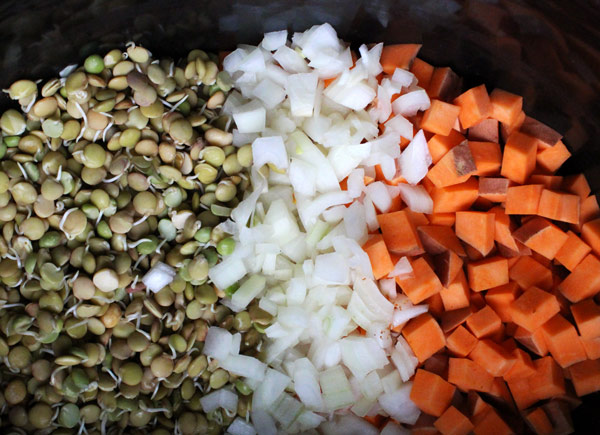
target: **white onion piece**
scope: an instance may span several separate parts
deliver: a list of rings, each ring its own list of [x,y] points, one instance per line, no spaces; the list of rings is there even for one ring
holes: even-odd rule
[[[254,100],[241,106],[236,107],[233,112],[232,115],[238,130],[242,133],[255,133],[260,132],[265,129],[266,115],[266,110],[259,101]]]
[[[254,165],[259,168],[265,164],[270,163],[279,169],[287,169],[289,164],[286,148],[281,136],[272,136],[268,137],[261,137],[256,139],[252,144],[252,152]]]
[[[380,59],[383,48],[383,43],[379,43],[370,48],[370,49],[364,44],[359,47],[359,52],[361,56],[360,60],[365,66],[370,76],[376,76],[380,74],[383,70],[383,69],[380,63]]]
[[[306,134],[299,130],[290,134],[290,138],[295,146],[295,151],[296,157],[312,165],[316,168],[318,175],[315,181],[317,190],[322,193],[340,191],[339,181],[330,163],[320,150],[313,143]]]
[[[225,329],[217,327],[210,327],[207,333],[202,353],[218,360],[225,360],[231,352],[233,338],[232,334]]]
[[[283,392],[274,403],[270,411],[277,421],[285,428],[287,428],[293,424],[300,416],[304,410],[304,407],[301,402],[287,394]]]
[[[272,404],[278,399],[290,382],[291,378],[276,370],[269,368],[267,368],[265,377],[258,387],[255,391],[253,397],[253,409],[269,409]]]
[[[389,300],[393,300],[396,298],[397,294],[396,282],[395,279],[391,278],[392,279],[380,279],[378,283],[383,294],[387,296]]]
[[[419,408],[414,404],[410,398],[410,392],[412,388],[412,382],[407,382],[395,392],[383,394],[379,397],[378,401],[382,408],[393,418],[400,423],[413,424],[416,422],[420,414]]]
[[[364,169],[360,168],[356,168],[348,175],[347,184],[347,190],[350,195],[354,198],[358,198],[361,194],[365,186],[364,180],[365,174]]]
[[[236,375],[254,379],[261,382],[265,376],[266,365],[256,358],[244,355],[230,355],[225,359],[219,362],[219,366],[227,371]]]
[[[296,158],[292,158],[289,170],[289,178],[294,190],[298,194],[308,196],[313,196],[316,191],[316,180],[318,176],[315,167],[309,163]]]
[[[414,374],[419,361],[406,341],[403,336],[399,336],[395,348],[392,353],[391,358],[398,371],[403,382],[408,381]]]
[[[209,269],[209,277],[213,284],[220,289],[225,289],[239,281],[246,275],[247,271],[244,262],[237,258],[231,256],[226,258],[221,262]]]
[[[362,380],[369,372],[382,368],[389,363],[384,351],[377,343],[375,339],[355,336],[351,336],[345,338],[340,341],[342,354],[342,360],[352,373],[358,380]]]
[[[265,59],[261,49],[257,47],[253,50],[246,56],[245,56],[237,66],[237,70],[247,72],[253,73],[257,73],[261,72],[265,70]]]
[[[240,311],[246,308],[254,298],[258,296],[264,289],[266,284],[266,279],[259,275],[252,275],[240,285],[239,289],[233,294],[231,300],[237,311]]]
[[[421,129],[415,136],[411,142],[402,153],[399,159],[400,169],[401,175],[406,179],[408,183],[415,185],[421,181],[425,177],[432,162],[432,160],[423,131]]]
[[[377,219],[377,214],[373,203],[370,198],[366,197],[363,201],[365,208],[365,216],[369,231],[370,232],[376,231],[379,227],[379,223]]]
[[[346,233],[348,237],[357,241],[361,246],[365,243],[368,237],[364,205],[357,201],[349,207],[344,207],[344,212],[343,219]]]
[[[316,223],[317,219],[327,208],[352,202],[352,199],[346,191],[335,192],[325,193],[316,197],[312,201],[306,198],[298,197],[297,201],[299,205],[298,209],[301,220],[304,226],[304,228],[309,229]]]
[[[268,51],[274,51],[286,44],[287,40],[287,30],[283,30],[281,31],[276,31],[265,33],[263,39],[261,43],[261,47]]]
[[[375,90],[362,80],[355,83],[347,83],[351,80],[343,75],[348,72],[344,72],[341,77],[338,78],[325,89],[324,94],[337,103],[353,110],[362,110],[375,98],[376,94]]]
[[[227,433],[234,435],[254,435],[257,433],[254,427],[244,419],[240,417],[236,417],[227,429]]]
[[[286,291],[287,305],[301,305],[304,301],[306,297],[307,292],[307,288],[306,281],[301,278],[297,277],[291,279],[288,284]]]
[[[392,199],[390,194],[385,184],[379,181],[369,184],[365,189],[367,195],[380,212],[385,213],[389,210],[392,204]]]
[[[372,371],[363,379],[360,385],[361,389],[361,392],[366,399],[373,401],[377,399],[379,395],[384,392],[380,377],[379,376],[376,371]]]
[[[257,432],[261,435],[277,435],[277,428],[274,419],[270,416],[266,410],[253,408],[250,413],[251,420]]]
[[[372,425],[363,419],[351,414],[339,415],[333,420],[324,423],[320,428],[324,435],[347,435],[351,434],[356,435],[378,435],[379,431]]]
[[[270,79],[266,78],[261,81],[258,84],[253,90],[253,95],[261,100],[264,104],[267,109],[273,109],[284,100],[286,96],[286,92],[284,88]]]
[[[422,89],[419,89],[402,95],[395,100],[392,104],[393,113],[405,116],[412,116],[416,115],[418,111],[423,111],[429,109],[431,103],[426,91]]]
[[[248,54],[248,52],[242,48],[238,48],[233,51],[223,59],[223,69],[231,74],[234,72],[239,70],[239,66],[243,60]]]
[[[328,411],[334,411],[349,406],[354,400],[354,394],[350,384],[341,366],[337,366],[337,365],[320,373],[319,380],[323,396],[324,403]]]
[[[398,86],[402,88],[407,88],[411,86],[417,82],[415,75],[409,71],[401,68],[396,68],[392,76],[391,81]]]
[[[411,275],[413,271],[412,266],[409,261],[406,257],[401,257],[395,265],[393,270],[387,275],[390,277],[394,277],[407,275]]]
[[[324,405],[318,379],[318,372],[308,358],[301,358],[296,360],[293,367],[293,377],[296,394],[307,408],[314,410],[324,410]]]
[[[344,205],[340,205],[329,208],[322,213],[323,219],[328,223],[333,225],[339,223],[343,219],[347,209]]]
[[[304,410],[297,419],[296,422],[298,425],[300,433],[310,433],[309,430],[316,428],[322,423],[326,420],[325,417],[308,410]]]
[[[335,252],[331,253],[323,254],[316,256],[315,261],[314,277],[315,277],[328,284],[349,284],[350,282],[349,268],[345,260],[341,254]]]
[[[205,413],[209,413],[217,409],[222,408],[231,412],[235,412],[237,409],[238,395],[229,390],[224,388],[210,393],[204,396],[200,399],[200,403]]]
[[[368,157],[371,151],[371,144],[367,142],[366,143],[353,145],[339,145],[331,148],[328,155],[328,160],[333,168],[338,180],[340,181],[347,177],[364,159]]]
[[[158,262],[146,273],[142,279],[142,281],[146,287],[151,291],[155,293],[159,291],[163,288],[171,283],[174,279],[176,272],[172,267],[162,262]]]
[[[273,57],[285,71],[292,73],[306,73],[310,71],[307,63],[298,52],[284,45],[284,46],[279,47],[273,55]]]
[[[293,116],[304,117],[308,117],[312,116],[314,108],[316,91],[318,82],[318,74],[314,73],[306,73],[292,74],[288,76],[286,84],[286,92],[289,98],[291,109],[291,113]]]
[[[403,308],[400,310],[395,310],[392,321],[393,326],[397,327],[422,314],[428,311],[427,305],[419,305],[411,307]]]
[[[385,122],[386,132],[388,129],[397,132],[401,136],[409,140],[413,140],[414,131],[413,124],[401,115],[397,115]]]
[[[278,246],[281,247],[299,235],[300,232],[297,221],[291,212],[289,207],[283,199],[277,199],[270,204],[267,214],[264,219],[264,223],[271,226],[272,233],[270,235],[271,241]]]
[[[421,185],[410,185],[401,183],[397,186],[400,192],[402,199],[407,205],[409,209],[415,212],[429,214],[433,213],[433,201],[426,189]]]

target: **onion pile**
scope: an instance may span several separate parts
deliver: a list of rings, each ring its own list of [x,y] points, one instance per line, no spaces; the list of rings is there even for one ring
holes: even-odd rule
[[[411,73],[401,69],[379,83],[381,44],[359,47],[360,58],[354,61],[349,47],[340,40],[332,26],[325,24],[292,35],[290,42],[286,31],[267,33],[259,46],[240,46],[223,60],[223,68],[232,76],[235,88],[222,109],[234,119],[233,142],[237,147],[252,143],[251,189],[223,226],[237,240],[236,250],[208,273],[213,283],[222,290],[240,285],[224,303],[234,311],[243,311],[254,298],[260,298],[259,307],[274,316],[274,322],[267,328],[263,362],[239,354],[239,338],[220,328],[210,327],[203,352],[228,371],[240,375],[254,391],[251,416],[252,426],[238,418],[228,430],[234,434],[304,432],[319,427],[324,433],[379,433],[362,416],[388,415],[400,423],[413,424],[421,414],[409,397],[417,359],[404,339],[389,330],[427,311],[427,305],[413,306],[406,297],[397,294],[393,279],[375,281],[368,256],[361,248],[371,232],[379,229],[375,211],[386,212],[399,194],[412,211],[432,213],[432,201],[425,189],[415,185],[426,175],[431,159],[423,131],[414,132],[413,125],[405,118],[429,107],[429,98]],[[205,397],[206,406],[234,409],[233,396],[219,390]],[[365,185],[365,177],[374,177],[377,164],[387,180],[402,176],[409,184],[390,186],[378,181]],[[397,264],[391,276],[412,274],[411,266],[404,257]],[[405,433],[405,427],[390,421],[381,433]],[[403,138],[410,142],[402,153],[398,145]],[[377,124],[385,122],[385,132],[381,135]],[[391,102],[394,93],[401,96]],[[339,184],[345,180],[345,191]]]

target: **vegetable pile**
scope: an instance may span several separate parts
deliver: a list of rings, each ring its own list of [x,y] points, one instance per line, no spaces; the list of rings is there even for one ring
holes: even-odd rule
[[[126,50],[88,57],[82,67],[70,66],[40,89],[31,80],[16,81],[6,92],[22,106],[2,114],[0,156],[0,281],[0,413],[5,431],[183,434],[224,432],[234,435],[291,433],[366,434],[571,433],[570,413],[584,395],[600,390],[600,308],[595,301],[600,288],[600,207],[583,175],[554,175],[570,154],[558,132],[525,114],[521,97],[497,88],[489,93],[484,84],[464,91],[459,77],[449,68],[434,67],[417,57],[420,44],[362,45],[354,53],[326,23],[288,37],[287,31],[266,33],[259,46],[243,45],[218,57],[194,49],[184,61],[153,60],[147,49],[129,43]]]

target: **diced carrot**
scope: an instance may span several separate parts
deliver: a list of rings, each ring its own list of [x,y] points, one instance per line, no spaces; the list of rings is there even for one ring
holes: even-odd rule
[[[413,380],[412,390],[411,388],[410,398],[417,407],[426,413],[437,417],[441,416],[448,407],[449,407],[456,388],[441,377],[433,373],[420,369],[418,369]]]
[[[559,250],[566,242],[569,236],[549,221],[541,217],[534,217],[513,233],[514,238],[541,255],[550,260],[554,259]]]
[[[503,376],[505,380],[517,379],[522,378],[526,378],[535,374],[535,365],[534,365],[530,355],[526,352],[519,348],[515,348],[512,352],[514,363],[512,367]]]
[[[410,68],[422,45],[420,44],[395,44],[391,45],[385,45],[381,53],[380,62],[383,68],[384,73],[392,75],[397,68],[406,69]]]
[[[440,293],[436,293],[428,298],[422,302],[428,305],[429,312],[438,319],[440,319],[445,310],[442,299]]]
[[[590,254],[585,257],[565,279],[558,286],[559,291],[571,302],[578,302],[589,297],[596,295],[600,290],[600,261],[594,254]]]
[[[442,435],[466,435],[470,433],[473,428],[473,425],[469,419],[456,408],[454,406],[450,406],[434,423],[435,426]]]
[[[574,326],[561,315],[558,314],[544,324],[541,328],[544,334],[545,341],[554,359],[561,367],[565,368],[571,365],[584,360],[587,358],[579,337]]]
[[[492,112],[492,107],[488,93],[484,84],[470,89],[458,96],[453,102],[460,107],[460,112],[459,119],[462,127],[466,129],[489,117]]]
[[[545,340],[543,332],[541,329],[531,332],[526,329],[518,326],[513,337],[528,349],[534,353],[540,356],[544,356],[548,353],[548,349]]]
[[[538,214],[547,218],[564,222],[575,224],[579,223],[580,213],[580,197],[576,195],[561,193],[545,189],[541,193],[538,209]]]
[[[478,342],[477,338],[472,335],[467,329],[462,326],[458,326],[446,339],[446,345],[451,354],[458,357],[465,357],[474,349]]]
[[[475,312],[482,309],[486,307],[486,305],[485,301],[483,297],[483,293],[479,292],[471,292],[470,296],[471,300],[471,305]]]
[[[493,309],[486,305],[486,306],[470,316],[466,321],[466,325],[473,334],[473,335],[479,339],[487,337],[493,334],[500,329],[502,323],[498,315],[493,310]]]
[[[445,136],[444,135],[436,134],[432,138],[428,140],[428,148],[431,155],[433,164],[435,164],[454,147],[462,143],[466,138],[456,130],[451,130],[449,134]]]
[[[478,415],[473,417],[473,421],[474,427],[472,432],[476,435],[486,435],[490,434],[501,435],[509,435],[515,433],[510,427],[499,415],[495,409],[491,408],[490,409]]]
[[[517,298],[520,292],[518,284],[511,281],[506,284],[495,287],[488,290],[485,295],[485,301],[499,316],[502,322],[512,322],[512,310],[511,305]]]
[[[446,288],[450,286],[457,276],[462,270],[463,262],[462,258],[452,251],[445,251],[444,253],[437,255],[433,258],[435,272],[440,280],[442,286]]]
[[[477,292],[489,289],[509,283],[509,273],[508,262],[505,258],[498,256],[493,257],[489,257],[477,262],[472,262],[467,265],[467,269],[470,288]]]
[[[519,132],[513,132],[509,136],[505,145],[502,162],[501,175],[517,183],[521,184],[525,183],[535,168],[537,147],[535,139],[529,136]]]
[[[424,112],[420,127],[424,130],[436,134],[440,134],[446,136],[451,132],[460,112],[460,107],[435,99],[431,101],[431,107]]]
[[[379,279],[385,276],[394,269],[394,265],[391,260],[389,252],[381,234],[377,234],[372,236],[363,246],[363,249],[369,257],[372,267],[375,279]]]
[[[432,181],[435,186],[439,188],[453,185],[463,183],[473,174],[477,172],[474,159],[467,141],[464,141],[463,143],[454,147],[431,168],[428,173],[427,178]]]
[[[445,337],[437,321],[428,313],[424,313],[416,318],[410,320],[402,330],[402,334],[421,363],[437,352],[445,346]]]
[[[523,185],[521,186],[516,186],[508,187],[505,208],[506,214],[511,214],[532,215],[537,214],[542,191],[544,190],[544,185]]]
[[[427,90],[429,97],[433,99],[436,98],[445,101],[451,101],[460,93],[462,79],[457,76],[451,68],[447,67],[436,67],[433,73]]]
[[[600,307],[595,303],[593,299],[587,299],[570,306],[570,309],[580,334],[582,338],[590,339],[593,338],[600,337]]]
[[[573,365],[568,369],[571,375],[571,379],[575,388],[578,397],[580,397],[600,390],[600,360],[586,360]]]
[[[486,411],[492,407],[484,400],[479,393],[472,390],[467,392],[467,397],[466,410],[469,416],[474,416]]]
[[[563,177],[561,176],[553,175],[537,174],[533,174],[528,178],[527,184],[542,184],[546,189],[553,190],[558,190],[561,188],[563,181]]]
[[[431,267],[423,257],[412,260],[409,260],[413,269],[413,276],[406,277],[400,276],[396,277],[396,281],[403,291],[413,304],[417,304],[423,301],[433,295],[440,292],[442,285],[439,279]]]
[[[414,74],[417,79],[417,84],[422,88],[427,89],[431,80],[434,71],[434,67],[428,63],[419,58],[415,58],[411,67],[410,66],[410,71]]]
[[[518,325],[530,331],[534,331],[540,327],[560,311],[558,302],[555,296],[536,287],[530,287],[511,304],[511,313],[512,321]]]
[[[444,353],[438,352],[426,360],[423,364],[421,368],[429,372],[434,373],[443,378],[445,378],[447,373],[448,363],[449,356]]]
[[[581,202],[580,207],[580,218],[578,223],[572,225],[573,231],[580,231],[583,225],[587,222],[600,217],[600,207],[597,200],[596,195],[592,195],[587,198]]]
[[[455,222],[455,213],[435,213],[433,214],[427,215],[430,224],[433,225],[453,226]]]
[[[480,121],[476,124],[469,128],[468,133],[468,139],[471,141],[483,141],[490,142],[499,143],[499,123],[497,119],[488,118]]]
[[[600,337],[592,338],[591,339],[581,338],[582,346],[583,344],[588,359],[593,360],[600,358]]]
[[[469,244],[465,244],[465,251],[467,255],[468,260],[473,261],[477,261],[482,259],[486,257],[480,252]]]
[[[464,249],[456,235],[449,226],[423,225],[417,228],[417,232],[419,235],[423,246],[426,252],[433,255],[440,254],[449,250],[454,252],[460,256],[466,256]]]
[[[533,361],[536,373],[532,376],[527,378],[528,383],[532,393],[536,396],[538,400],[542,400],[554,397],[565,393],[565,386],[564,377],[561,369],[552,357],[548,356]]]
[[[591,220],[583,224],[581,231],[581,236],[584,241],[591,247],[593,251],[596,255],[600,255],[600,218]]]
[[[550,400],[550,401],[542,405],[542,407],[551,421],[553,428],[553,433],[558,434],[569,434],[574,432],[573,424],[571,419],[570,412],[571,410],[568,404],[562,400]]]
[[[391,252],[403,255],[418,255],[424,252],[421,243],[414,226],[410,220],[408,213],[404,210],[395,212],[377,215],[377,219],[386,245]]]
[[[468,211],[457,211],[456,216],[455,230],[458,238],[467,243],[479,251],[484,256],[490,253],[494,247],[495,215],[492,213]]]
[[[462,210],[467,210],[476,200],[478,196],[478,180],[472,176],[470,179],[463,183],[451,186],[440,188],[434,188],[431,193],[433,204],[433,213],[443,213],[454,212]]]
[[[455,385],[460,389],[464,391],[473,390],[483,392],[488,392],[491,390],[494,379],[483,367],[471,360],[464,358],[449,358],[448,377],[448,382]]]
[[[538,397],[531,389],[529,385],[529,378],[513,378],[507,380],[507,383],[512,396],[517,407],[520,410],[526,409],[538,401]]]
[[[494,176],[499,175],[502,162],[502,152],[498,143],[488,142],[469,141],[469,145],[477,170],[476,175],[481,176]]]
[[[511,369],[515,361],[511,353],[507,352],[502,346],[489,339],[483,339],[478,342],[473,350],[469,355],[469,358],[476,362],[490,373],[493,377],[503,376]]]
[[[480,177],[479,180],[479,197],[486,199],[492,202],[501,203],[506,201],[507,191],[510,184],[510,180],[503,178],[488,178]]]
[[[567,232],[568,237],[566,241],[556,254],[555,259],[568,269],[569,271],[573,271],[578,264],[591,252],[591,247],[579,238],[576,234],[571,231]]]
[[[536,408],[528,413],[525,417],[530,427],[536,434],[541,435],[551,435],[553,431],[552,423],[542,408]]]
[[[448,333],[464,323],[469,316],[474,312],[474,309],[470,306],[463,308],[447,311],[442,315],[441,324],[442,328],[445,333]]]
[[[517,119],[522,113],[523,97],[511,93],[500,89],[494,89],[490,95],[490,100],[492,107],[491,117],[498,120],[499,122],[510,125],[514,124]]]
[[[557,143],[558,141],[562,139],[562,135],[545,124],[531,117],[527,116],[520,127],[520,131],[537,139],[539,149],[546,149],[551,147]]]
[[[490,209],[489,212],[495,214],[494,227],[494,239],[502,245],[518,253],[519,248],[512,234],[514,225],[511,220],[510,216],[507,215],[502,207],[497,206]]]
[[[434,425],[436,417],[430,415],[426,413],[421,413],[419,417],[415,423],[411,427],[411,434],[422,435],[439,435],[437,430]]]
[[[509,270],[509,278],[514,281],[523,289],[527,289],[530,287],[535,286],[545,290],[549,290],[552,288],[553,282],[552,272],[534,259],[529,256],[522,256],[517,261]]]
[[[560,168],[565,161],[572,155],[562,141],[558,141],[554,146],[538,152],[536,157],[537,167],[551,173],[553,173]]]
[[[575,175],[564,177],[561,187],[566,192],[574,194],[580,197],[582,201],[586,199],[591,193],[591,189],[589,184],[584,174],[579,174]]]
[[[526,118],[526,115],[524,111],[521,111],[517,116],[513,122],[514,123],[508,124],[504,123],[500,123],[500,135],[502,140],[506,142],[508,138],[513,132],[518,131],[520,127],[523,123]]]
[[[413,211],[408,208],[405,208],[404,211],[406,212],[409,219],[415,228],[422,226],[425,226],[429,224],[429,221],[425,214],[418,212]]]

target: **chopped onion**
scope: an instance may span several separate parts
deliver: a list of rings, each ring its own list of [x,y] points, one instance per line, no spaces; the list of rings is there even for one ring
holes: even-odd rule
[[[221,361],[226,359],[231,352],[233,337],[231,333],[225,329],[217,327],[209,327],[205,340],[202,352],[206,355]]]
[[[403,308],[399,310],[395,310],[393,316],[392,323],[394,327],[398,327],[412,319],[428,311],[427,305],[419,305],[407,308]]]
[[[257,409],[253,406],[250,414],[251,420],[257,433],[261,435],[277,435],[277,428],[274,419],[268,414],[266,410],[261,409]]]
[[[324,403],[322,397],[318,379],[318,372],[308,358],[301,358],[295,361],[293,369],[293,376],[295,391],[302,402],[307,408],[314,410],[320,411],[324,409]]]
[[[307,162],[296,158],[292,158],[289,170],[289,179],[294,189],[295,193],[306,196],[314,196],[316,189],[316,180],[318,176],[316,169],[314,166]]]
[[[385,213],[389,210],[392,204],[392,199],[387,187],[383,182],[378,181],[372,183],[368,185],[365,189],[367,195],[380,212]]]
[[[254,427],[244,419],[240,417],[236,417],[227,429],[227,433],[234,435],[254,435],[257,433]]]
[[[414,374],[419,361],[415,356],[412,350],[406,341],[403,336],[399,336],[394,350],[392,353],[391,358],[398,371],[403,382],[408,381]]]
[[[351,336],[345,338],[340,341],[342,354],[342,360],[352,373],[358,380],[362,380],[369,372],[382,368],[389,363],[384,351],[377,343],[375,339],[355,336]]]
[[[239,281],[246,275],[247,271],[243,261],[237,258],[231,256],[209,269],[209,277],[213,284],[220,289],[225,289]]]
[[[264,104],[267,109],[273,109],[284,100],[286,96],[286,92],[284,88],[270,79],[266,78],[261,81],[258,84],[253,90],[254,96],[260,99]]]
[[[260,132],[265,129],[266,115],[266,110],[259,101],[254,100],[250,102],[235,108],[232,114],[233,118],[240,133],[255,133]]]
[[[411,86],[417,82],[415,75],[409,71],[405,69],[400,68],[396,68],[392,76],[391,80],[401,88],[407,88]]]
[[[333,420],[324,423],[320,428],[325,435],[346,435],[350,434],[371,435],[378,435],[379,431],[372,425],[363,419],[351,414],[347,414],[338,416]]]
[[[379,281],[379,285],[382,292],[382,293],[388,297],[388,299],[393,300],[396,298],[397,294],[396,282],[394,278],[389,278],[391,279],[380,279]]]
[[[384,392],[380,377],[379,376],[376,371],[372,371],[363,379],[360,385],[361,389],[361,392],[365,398],[371,401],[375,400]]]
[[[412,266],[409,261],[406,257],[401,257],[395,265],[393,270],[387,275],[390,277],[394,277],[407,275],[411,275],[413,271]]]
[[[307,73],[311,70],[306,62],[298,52],[284,45],[277,49],[273,55],[273,57],[285,71],[292,73]]]
[[[433,213],[433,202],[427,190],[421,185],[416,186],[400,183],[398,186],[402,199],[407,205],[409,209],[415,212],[429,214]]]
[[[287,30],[283,30],[281,31],[277,31],[265,33],[262,41],[260,45],[267,51],[274,51],[286,44],[287,40]]]
[[[252,152],[254,164],[256,167],[260,167],[268,163],[272,164],[279,169],[287,169],[289,164],[286,147],[281,136],[271,136],[269,137],[261,137],[256,139],[252,144]]]
[[[254,409],[269,409],[271,405],[275,402],[284,391],[291,381],[291,378],[276,370],[269,368],[267,368],[265,377],[258,387],[255,391],[253,397],[253,405]]]
[[[151,291],[155,293],[159,291],[163,288],[171,283],[174,279],[176,272],[172,267],[162,262],[158,262],[146,273],[142,279],[143,284]]]
[[[294,423],[304,411],[304,407],[301,402],[285,393],[282,393],[280,396],[276,397],[271,410],[271,413],[274,417],[285,429]]]
[[[237,66],[237,70],[242,71],[249,73],[256,73],[261,72],[265,70],[265,59],[261,49],[257,47],[244,57],[241,61]]]
[[[315,263],[314,276],[324,282],[330,284],[350,284],[350,278],[348,266],[342,255],[338,253],[319,254],[315,259]]]
[[[415,116],[418,111],[423,111],[429,109],[431,103],[428,95],[426,91],[422,89],[419,89],[402,95],[395,100],[392,104],[393,113],[405,116]]]
[[[413,140],[414,131],[413,124],[401,115],[397,115],[390,119],[385,122],[385,128],[396,132],[401,136],[409,140]]]
[[[265,375],[266,365],[257,359],[256,358],[244,355],[230,355],[220,362],[219,366],[227,371],[236,375],[254,379],[258,381],[262,381]]]
[[[237,412],[238,395],[233,392],[225,388],[223,388],[210,393],[204,396],[200,400],[204,413],[210,413],[217,409],[222,408],[231,412]]]
[[[410,398],[410,392],[412,388],[412,382],[407,382],[401,386],[398,390],[392,393],[385,393],[379,397],[378,401],[382,408],[393,418],[400,423],[413,424],[416,422],[420,414],[419,408],[414,404]]]
[[[400,156],[399,160],[401,175],[406,179],[408,183],[415,185],[421,181],[425,177],[432,162],[432,160],[423,131],[421,129],[415,136],[411,142]]]
[[[304,117],[308,117],[312,116],[314,108],[316,91],[318,82],[318,75],[314,72],[312,73],[301,73],[289,75],[286,84],[286,91],[290,100],[291,112],[292,116]]]
[[[353,403],[354,399],[354,394],[350,384],[341,366],[335,366],[320,373],[319,380],[323,396],[324,403],[327,410],[332,411],[346,407]]]

